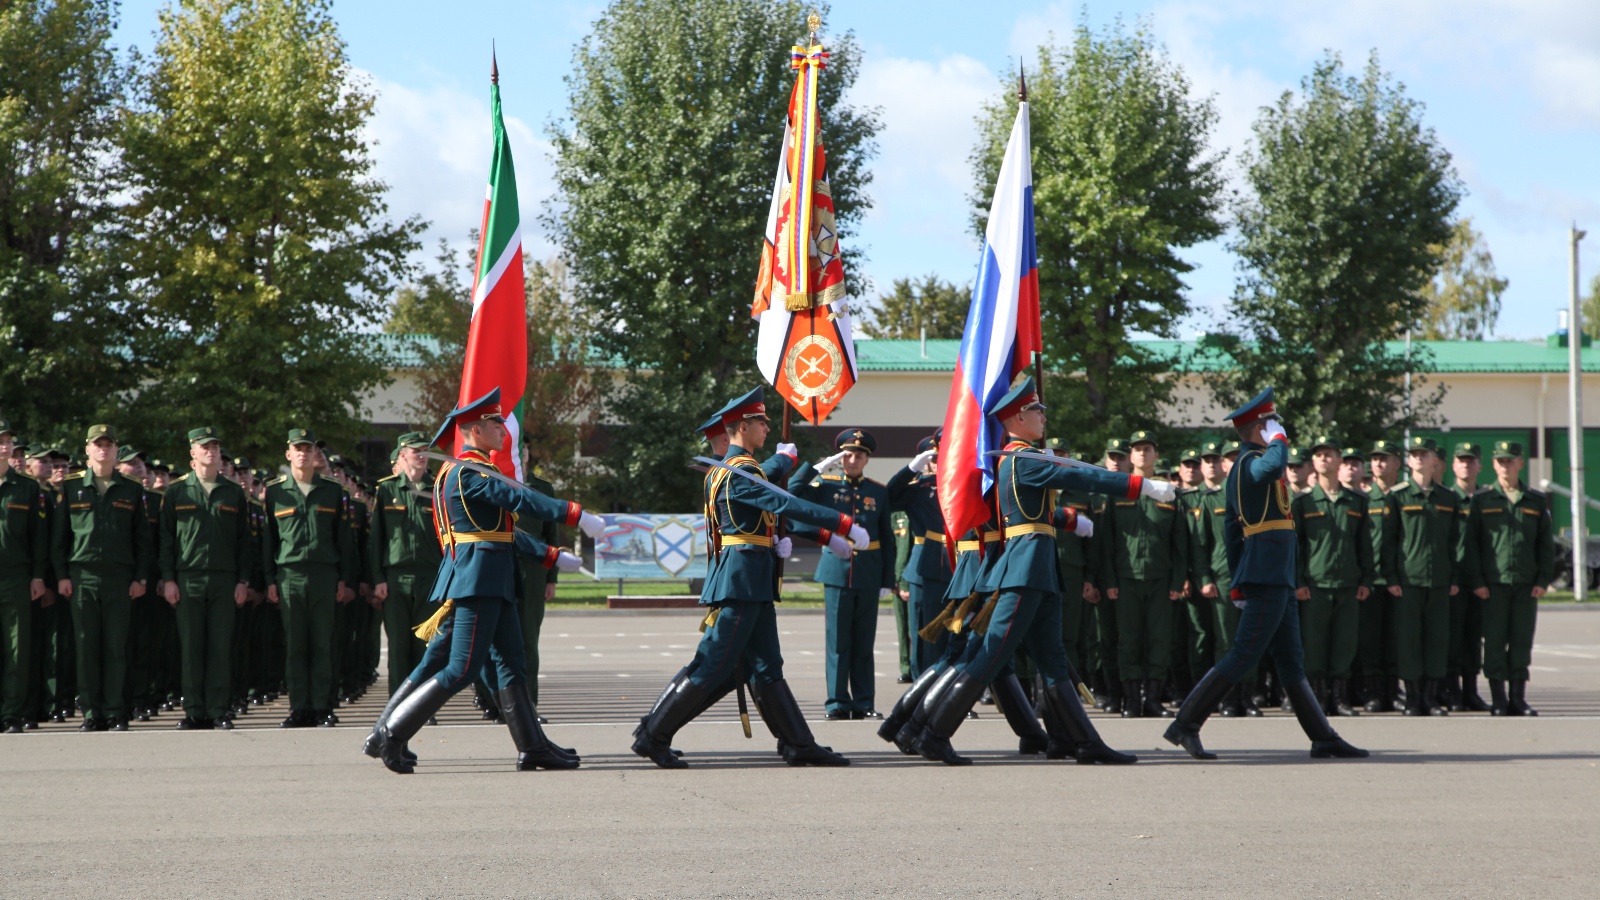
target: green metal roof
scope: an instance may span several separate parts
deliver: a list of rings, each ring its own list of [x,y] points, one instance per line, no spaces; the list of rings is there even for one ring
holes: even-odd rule
[[[1565,373],[1568,365],[1568,350],[1549,341],[1416,341],[1413,346],[1431,351],[1434,361],[1433,370],[1440,373]],[[959,353],[959,340],[940,340],[857,340],[856,349],[858,368],[864,372],[952,372]],[[1169,358],[1194,372],[1215,371],[1226,363],[1222,353],[1206,348],[1193,341],[1151,340],[1136,343],[1156,356]],[[415,368],[438,349],[438,341],[430,335],[372,334],[396,368]],[[1600,345],[1582,349],[1583,371],[1600,373]],[[1389,342],[1391,352],[1404,354],[1404,341]]]

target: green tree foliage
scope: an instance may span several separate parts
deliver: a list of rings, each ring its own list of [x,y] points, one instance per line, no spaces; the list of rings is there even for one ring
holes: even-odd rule
[[[1247,398],[1264,385],[1274,385],[1292,436],[1332,430],[1359,444],[1427,420],[1443,391],[1418,391],[1407,411],[1404,373],[1427,370],[1430,359],[1419,348],[1410,359],[1386,346],[1427,314],[1425,287],[1439,267],[1462,189],[1447,152],[1421,120],[1421,107],[1380,69],[1375,53],[1360,76],[1346,76],[1339,56],[1329,54],[1302,83],[1300,95],[1288,91],[1254,123],[1255,147],[1244,159],[1250,192],[1237,204],[1238,240],[1232,245],[1247,270],[1230,309],[1246,339],[1231,346],[1236,367],[1216,380],[1218,400],[1226,406]]]
[[[1179,249],[1220,236],[1221,177],[1218,159],[1205,150],[1218,116],[1211,100],[1192,98],[1188,79],[1143,27],[1128,32],[1119,21],[1098,34],[1080,24],[1068,46],[1042,45],[1026,81],[1030,110],[1035,214],[1044,352],[1048,369],[1047,398],[1059,420],[1053,431],[1077,448],[1094,449],[1105,437],[1158,426],[1175,386],[1172,357],[1155,354],[1131,341],[1134,334],[1176,337],[1176,324],[1190,309],[1182,276],[1194,268],[1177,255]],[[1015,82],[980,117],[981,136],[972,157],[978,189],[972,197],[975,232],[982,234],[1018,102]]]
[[[1600,338],[1600,274],[1596,274],[1590,282],[1588,292],[1580,298],[1580,311],[1583,329],[1591,338]]]
[[[1438,271],[1421,289],[1428,306],[1414,336],[1427,340],[1482,340],[1493,331],[1500,312],[1502,295],[1510,283],[1497,275],[1492,257],[1482,234],[1473,229],[1470,219],[1461,219],[1454,224],[1448,243],[1435,249],[1442,260]]]
[[[754,366],[755,322],[748,316],[793,75],[787,62],[791,46],[805,39],[808,5],[792,0],[615,0],[574,52],[566,119],[549,128],[555,156],[556,196],[543,218],[569,266],[574,300],[596,324],[595,350],[623,368],[623,384],[608,400],[608,417],[623,424],[610,429],[604,458],[613,471],[614,502],[639,509],[698,509],[699,477],[682,465],[694,448],[693,429],[727,398],[761,383]],[[845,248],[867,202],[865,190],[878,122],[874,111],[852,108],[840,101],[857,75],[861,55],[853,35],[823,36],[832,58],[820,78],[819,100],[831,187]]]
[[[862,322],[861,329],[866,336],[878,339],[916,340],[924,336],[929,339],[960,339],[970,304],[971,287],[961,288],[930,274],[920,279],[902,278],[894,280],[891,292],[879,296],[870,319]]]
[[[336,441],[351,442],[363,433],[359,404],[363,396],[386,381],[385,360],[360,331],[376,322],[421,228],[416,219],[391,223],[363,133],[373,109],[373,95],[350,66],[326,0],[185,0],[162,14],[156,48],[138,70],[139,105],[126,119],[123,162],[132,191],[122,248],[147,320],[137,348],[141,358],[159,365],[160,378],[144,383],[131,401],[128,415],[171,444],[189,423],[215,424],[235,449],[277,450],[288,427],[307,426]]]
[[[124,75],[109,44],[115,7],[109,0],[20,0],[0,5],[0,412],[25,439],[81,445],[84,424],[111,418],[118,405],[116,393],[133,375],[128,351],[131,318],[103,235],[117,185],[108,171]]]

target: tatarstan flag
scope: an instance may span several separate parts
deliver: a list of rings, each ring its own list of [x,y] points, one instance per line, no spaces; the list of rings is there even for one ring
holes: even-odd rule
[[[521,407],[527,378],[527,318],[522,243],[515,170],[503,120],[497,66],[494,62],[491,77],[493,152],[483,214],[472,298],[472,312],[458,403],[471,402],[499,386],[510,438],[504,449],[491,455],[493,463],[504,472],[514,472],[520,480]],[[460,451],[459,431],[455,450]]]

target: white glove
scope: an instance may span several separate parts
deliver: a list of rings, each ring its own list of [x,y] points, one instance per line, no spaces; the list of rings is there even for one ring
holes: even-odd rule
[[[853,523],[849,533],[849,539],[856,550],[863,551],[867,549],[870,542],[868,533],[864,527],[858,524]]]
[[[579,527],[590,538],[598,538],[604,531],[606,526],[602,517],[586,511],[581,511],[579,519]]]
[[[822,474],[827,474],[832,471],[842,469],[842,461],[847,452],[842,451],[820,461],[815,467],[818,472]]]
[[[792,548],[792,540],[788,537],[781,537],[776,540],[774,544],[774,548],[779,559],[790,559]]]
[[[1081,538],[1088,538],[1093,536],[1094,532],[1094,522],[1088,517],[1081,514],[1077,518],[1075,528],[1075,534]]]
[[[793,459],[797,459],[797,449],[795,444],[791,443],[779,443],[775,449],[775,453],[781,455],[785,455]]]
[[[934,461],[937,455],[937,450],[931,449],[922,452],[915,456],[911,461],[908,468],[916,474],[921,474],[930,463]]]
[[[1176,499],[1177,486],[1171,482],[1150,478],[1144,478],[1141,483],[1141,495],[1155,500],[1159,502],[1172,502]]]
[[[562,572],[577,572],[582,566],[582,558],[562,549],[559,553],[556,563],[556,568]]]
[[[1278,420],[1274,419],[1268,419],[1264,427],[1263,436],[1268,443],[1276,437],[1281,436],[1286,437],[1286,431]]]
[[[880,588],[879,597],[880,602],[893,599],[896,595],[894,590],[892,588],[885,587]]]
[[[845,537],[834,533],[829,539],[827,545],[827,549],[841,559],[847,559],[851,557],[853,553],[850,543]]]

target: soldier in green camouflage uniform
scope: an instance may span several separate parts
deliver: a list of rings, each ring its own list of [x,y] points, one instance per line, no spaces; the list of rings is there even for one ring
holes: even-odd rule
[[[899,674],[896,682],[903,684],[911,683],[910,655],[911,641],[907,608],[910,586],[904,577],[904,571],[909,560],[912,544],[910,533],[909,519],[903,511],[895,511],[891,518],[896,538],[895,576],[895,595],[892,604],[898,647],[898,658]]]
[[[1482,669],[1483,625],[1483,604],[1466,589],[1450,597],[1449,657],[1443,695],[1453,711],[1489,711],[1489,706],[1478,693],[1477,678]],[[1478,487],[1478,477],[1482,469],[1481,448],[1476,444],[1466,442],[1455,445],[1452,464],[1455,481],[1453,490],[1469,512],[1475,495],[1487,489]]]
[[[1346,688],[1355,656],[1359,621],[1359,604],[1368,600],[1373,569],[1366,496],[1343,487],[1338,472],[1345,460],[1333,437],[1325,434],[1314,439],[1311,450],[1316,479],[1310,490],[1295,497],[1290,505],[1299,543],[1297,592],[1306,672],[1314,693],[1328,715],[1355,715],[1347,701]]]
[[[387,684],[389,696],[398,689],[412,670],[419,664],[426,646],[412,631],[432,614],[426,603],[442,556],[434,523],[433,480],[426,458],[421,455],[427,448],[427,436],[418,431],[400,435],[395,450],[396,473],[379,481],[376,487],[377,506],[372,524],[369,556],[374,568],[375,596],[380,601],[388,644]]]
[[[1398,694],[1398,675],[1394,625],[1398,602],[1389,590],[1391,566],[1385,557],[1396,521],[1388,515],[1387,494],[1400,485],[1400,461],[1405,449],[1394,442],[1380,439],[1374,443],[1367,456],[1372,475],[1372,485],[1367,489],[1369,528],[1374,566],[1372,595],[1360,605],[1356,668],[1362,678],[1367,712],[1393,712]]]
[[[0,645],[0,729],[7,733],[23,733],[28,688],[33,612],[45,595],[50,543],[48,502],[41,484],[11,467],[14,434],[9,423],[0,418]]]
[[[1124,694],[1118,654],[1119,637],[1116,608],[1110,594],[1117,586],[1110,544],[1102,531],[1100,536],[1090,544],[1096,555],[1096,562],[1092,569],[1097,575],[1096,589],[1101,600],[1093,605],[1092,613],[1096,653],[1091,665],[1099,674],[1103,682],[1103,695],[1097,699],[1097,705],[1105,711],[1119,715],[1124,709]],[[1119,438],[1107,439],[1101,455],[1104,467],[1116,472],[1132,473],[1127,440]],[[1110,499],[1100,495],[1092,495],[1091,521],[1103,524],[1109,518]]]
[[[1389,540],[1389,557],[1393,561],[1389,593],[1398,599],[1395,624],[1399,676],[1406,682],[1406,715],[1446,715],[1448,711],[1437,702],[1439,686],[1446,673],[1448,660],[1450,597],[1459,592],[1462,530],[1467,511],[1463,503],[1453,492],[1434,481],[1438,458],[1438,446],[1432,439],[1417,436],[1408,443],[1408,461],[1413,479],[1389,493],[1386,501],[1394,524]]]

